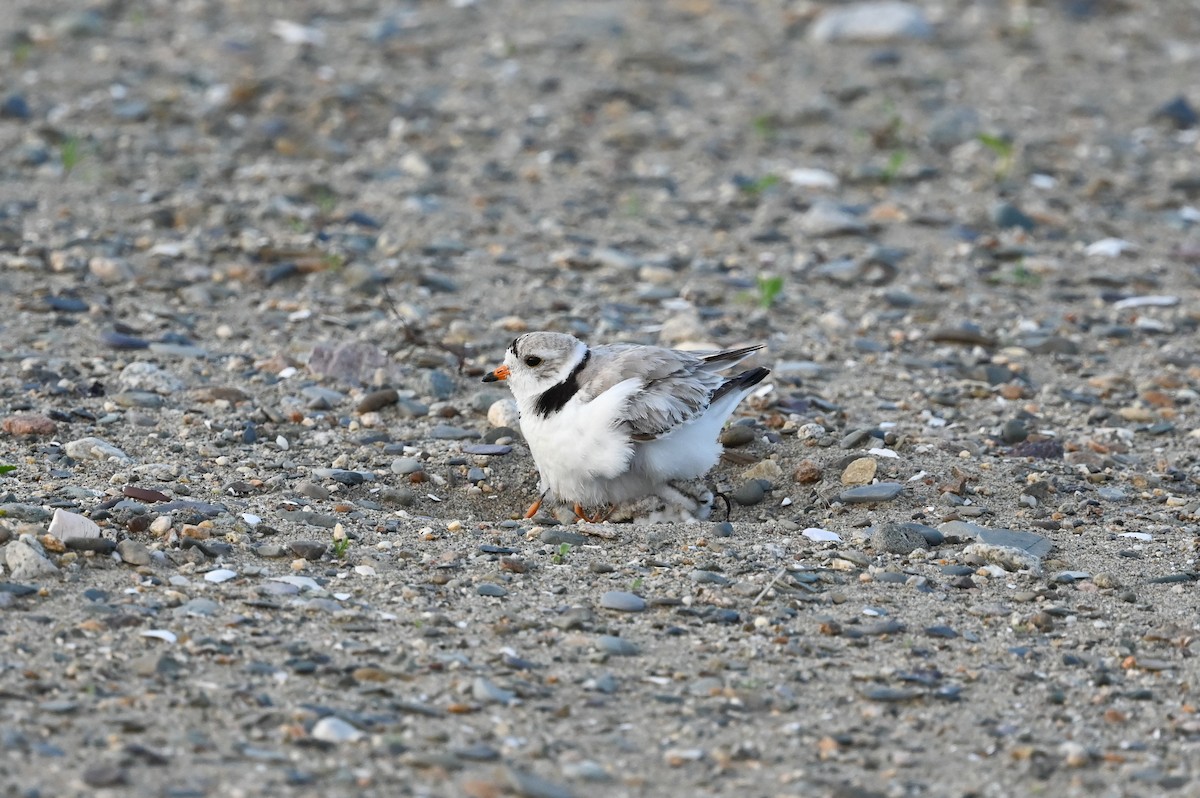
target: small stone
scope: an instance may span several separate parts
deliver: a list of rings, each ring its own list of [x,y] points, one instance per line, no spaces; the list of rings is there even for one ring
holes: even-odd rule
[[[126,770],[117,764],[104,763],[90,765],[84,769],[81,775],[82,781],[90,787],[98,789],[118,787],[128,784],[128,775]]]
[[[512,446],[505,444],[486,443],[484,444],[468,444],[463,446],[462,450],[465,454],[485,456],[501,456],[509,454],[512,450]]]
[[[153,363],[145,361],[137,361],[128,364],[121,372],[118,379],[123,391],[138,391],[166,395],[177,394],[185,390],[186,386],[182,380]]]
[[[508,786],[511,791],[522,798],[575,798],[575,793],[567,787],[550,781],[534,774],[515,768],[507,768],[507,774]]]
[[[519,426],[519,411],[515,399],[507,398],[495,401],[489,408],[487,414],[487,421],[494,427],[500,427],[515,428]]]
[[[511,691],[501,688],[486,678],[478,677],[472,682],[472,694],[475,699],[486,704],[497,704],[510,705],[516,702],[517,698],[516,694]]]
[[[741,506],[752,506],[761,503],[765,497],[766,493],[761,483],[756,479],[752,479],[743,482],[737,486],[731,494],[730,498]]]
[[[396,390],[392,389],[383,389],[368,393],[361,399],[355,409],[360,414],[377,411],[387,406],[395,404],[399,401],[399,396]]]
[[[42,437],[54,435],[57,430],[57,426],[53,420],[46,416],[38,414],[18,414],[5,418],[1,425],[4,432],[15,437]]]
[[[488,583],[481,583],[477,588],[477,593],[482,596],[502,598],[508,595],[507,589],[499,585]]]
[[[9,542],[5,549],[5,559],[11,579],[18,582],[25,581],[35,581],[43,577],[59,574],[57,566],[46,557],[44,549],[32,536],[22,535],[19,539]]]
[[[122,561],[128,564],[136,566],[141,566],[148,565],[151,559],[149,550],[145,545],[137,541],[130,539],[126,539],[118,542],[116,550]]]
[[[803,484],[812,484],[820,481],[822,477],[822,469],[816,462],[810,459],[805,459],[800,462],[793,474],[793,480],[798,483]]]
[[[633,593],[622,591],[608,591],[601,596],[600,603],[601,608],[624,612],[641,612],[646,609],[647,603],[645,599]]]
[[[927,542],[924,536],[919,532],[910,528],[905,524],[889,522],[875,527],[871,536],[871,546],[877,551],[903,555],[927,546]]]
[[[481,436],[477,431],[448,425],[437,425],[431,430],[430,435],[432,438],[440,440],[453,440],[476,439]]]
[[[234,570],[220,568],[209,571],[204,574],[205,581],[218,584],[228,581],[237,577],[239,575]]]
[[[329,499],[331,494],[327,488],[309,480],[305,480],[297,484],[296,489],[297,493],[308,498],[320,501],[324,501]]]
[[[763,480],[772,485],[779,484],[782,478],[782,470],[777,461],[768,458],[761,461],[742,472],[741,478],[745,480]]]
[[[300,541],[293,541],[289,546],[291,551],[297,556],[310,561],[315,561],[320,559],[325,553],[327,549],[327,544],[316,541],[298,540]]]
[[[77,460],[90,460],[107,461],[114,459],[123,463],[130,462],[130,458],[121,450],[115,446],[100,438],[90,436],[65,443],[64,450],[68,456]]]
[[[579,546],[587,543],[591,540],[587,536],[561,529],[554,528],[544,529],[540,536],[540,540],[542,543],[554,546],[559,546],[565,543],[572,546]]]
[[[838,42],[855,42],[878,43],[893,41],[930,39],[934,31],[922,8],[916,4],[892,0],[884,0],[879,2],[861,2],[835,6],[823,11],[809,29],[808,36],[812,41],[825,43]]]
[[[324,742],[333,743],[356,742],[364,737],[365,733],[350,723],[335,716],[330,715],[320,719],[314,725],[310,734],[314,739]]]
[[[1032,230],[1037,226],[1037,222],[1012,203],[1007,201],[998,203],[992,208],[991,215],[993,223],[997,228],[1003,229],[1018,228],[1025,230]]]
[[[719,440],[722,445],[728,448],[733,448],[746,445],[754,441],[756,437],[755,431],[749,426],[739,424],[731,426],[722,431]]]
[[[390,488],[385,488],[380,492],[379,497],[381,502],[388,505],[405,507],[410,506],[416,501],[416,493],[411,489],[404,487],[394,487]]]
[[[419,472],[423,470],[423,466],[421,462],[415,458],[409,457],[400,457],[392,461],[390,468],[393,473],[399,475],[408,475]]]
[[[882,482],[875,484],[847,489],[838,494],[837,500],[846,504],[871,503],[894,500],[904,489],[903,484],[891,482]]]
[[[596,640],[597,647],[605,653],[614,656],[635,656],[639,654],[640,650],[636,644],[622,637],[610,635],[599,635]]]
[[[1028,437],[1029,431],[1025,423],[1019,419],[1014,419],[1006,422],[1002,425],[1000,435],[1003,442],[1007,444],[1012,445],[1022,442]]]
[[[864,457],[853,460],[843,471],[841,477],[842,484],[849,486],[869,484],[874,478],[878,467],[877,461],[871,457]]]
[[[66,542],[75,539],[97,538],[101,537],[101,529],[97,524],[87,517],[58,508],[56,508],[47,532],[59,540]]]

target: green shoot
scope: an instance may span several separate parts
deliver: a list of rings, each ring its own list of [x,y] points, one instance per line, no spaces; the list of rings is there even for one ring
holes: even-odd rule
[[[1008,173],[1012,166],[1014,155],[1014,145],[1012,141],[1002,137],[984,133],[980,133],[977,137],[978,141],[994,153],[996,157],[995,173],[998,177],[1002,177]]]
[[[884,183],[892,183],[898,178],[902,167],[907,159],[907,153],[901,150],[897,150],[892,152],[882,172],[882,178]]]
[[[781,182],[781,178],[777,175],[769,174],[742,186],[742,191],[751,196],[757,197]]]
[[[345,537],[334,540],[332,548],[333,554],[337,559],[342,560],[346,558],[350,544],[350,540],[348,537]]]
[[[636,577],[632,582],[630,586],[630,592],[636,592],[642,589],[644,585],[644,577]]]
[[[773,140],[778,134],[775,118],[769,114],[762,114],[755,117],[752,123],[754,131],[762,138],[768,141]]]
[[[60,158],[64,172],[64,176],[69,176],[79,163],[83,156],[80,145],[80,140],[74,136],[68,136],[60,145]]]
[[[778,275],[770,276],[758,275],[756,279],[758,294],[758,305],[764,309],[769,309],[782,291],[784,284],[784,277]]]
[[[9,464],[0,465],[0,475],[6,474],[11,472],[17,470],[18,466]]]
[[[563,564],[571,549],[571,544],[564,542],[559,545],[557,552],[552,557],[552,562],[555,564]]]

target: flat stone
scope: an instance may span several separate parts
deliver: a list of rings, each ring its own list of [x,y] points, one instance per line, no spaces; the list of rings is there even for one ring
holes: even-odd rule
[[[512,450],[512,446],[508,445],[492,444],[470,444],[462,446],[462,450],[465,454],[487,456],[500,456],[509,454]]]
[[[507,774],[508,786],[514,793],[522,798],[575,798],[575,793],[569,788],[536,775],[516,768],[507,768]]]
[[[912,3],[885,0],[881,2],[862,2],[836,6],[824,10],[808,30],[809,40],[822,43],[849,42],[880,43],[907,40],[924,40],[933,37],[933,28],[921,7]]]
[[[375,480],[375,475],[370,472],[355,471],[337,468],[318,468],[313,470],[313,475],[320,479],[329,479],[339,483],[351,486],[359,485],[366,482]]]
[[[149,551],[145,545],[137,541],[130,539],[126,539],[117,543],[116,550],[122,561],[128,564],[136,566],[141,566],[148,565],[151,559]]]
[[[867,503],[889,501],[895,499],[904,489],[903,484],[892,482],[881,482],[875,484],[852,488],[840,492],[837,497],[838,501],[847,504]]]
[[[596,638],[596,645],[604,653],[614,656],[637,656],[640,652],[639,647],[631,641],[621,637],[610,635],[601,635]]]
[[[625,612],[641,612],[646,609],[647,603],[645,599],[633,593],[622,591],[609,591],[601,595],[600,606],[606,609]]]
[[[915,550],[927,547],[927,541],[921,533],[902,524],[889,522],[874,527],[871,537],[871,547],[877,551],[896,554],[908,554]]]
[[[719,438],[720,443],[725,447],[732,448],[746,445],[753,442],[756,437],[755,431],[749,426],[739,424],[727,428],[723,430]]]
[[[477,593],[482,596],[495,597],[501,598],[508,595],[508,590],[502,586],[491,583],[482,583],[477,586]]]
[[[46,437],[54,435],[57,430],[57,426],[53,420],[46,416],[38,414],[17,414],[5,418],[0,426],[4,432],[15,437]]]
[[[297,556],[307,560],[314,561],[319,560],[325,553],[327,549],[327,544],[317,541],[299,540],[291,542],[289,547],[293,553]]]
[[[851,486],[860,485],[867,485],[874,479],[878,466],[877,461],[871,457],[864,457],[853,460],[841,473],[841,481],[843,485]]]
[[[70,457],[76,460],[95,460],[107,462],[112,459],[125,463],[132,460],[123,451],[112,444],[98,437],[90,436],[68,442],[64,446],[64,451]]]
[[[1053,542],[1042,536],[1029,532],[987,528],[967,522],[954,520],[941,524],[938,528],[945,536],[972,539],[993,546],[1019,549],[1039,558],[1049,553],[1053,547]]]
[[[19,539],[9,542],[5,549],[5,561],[8,568],[8,576],[15,581],[33,581],[60,573],[58,567],[46,556],[43,548],[32,536],[22,535]]]
[[[323,742],[334,743],[355,742],[366,736],[364,732],[348,722],[332,715],[320,719],[314,725],[310,734],[312,738]]]
[[[476,431],[448,425],[436,425],[430,433],[431,438],[442,440],[453,440],[476,439],[480,437],[480,433]]]
[[[186,389],[186,384],[179,378],[155,364],[147,361],[136,361],[127,365],[121,372],[118,378],[118,382],[124,391],[143,392],[165,395],[178,394]]]
[[[766,493],[761,483],[756,479],[751,479],[743,482],[738,485],[730,495],[731,499],[740,505],[745,506],[752,506],[761,503],[765,497]]]
[[[87,517],[61,509],[57,507],[47,531],[49,534],[64,542],[76,539],[97,538],[101,537],[101,529],[97,524]]]

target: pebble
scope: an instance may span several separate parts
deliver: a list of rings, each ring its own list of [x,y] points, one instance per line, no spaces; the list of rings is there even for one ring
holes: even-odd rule
[[[825,43],[840,42],[880,43],[907,40],[924,40],[933,37],[933,28],[921,7],[912,3],[888,0],[873,2],[861,2],[829,7],[822,11],[809,29],[808,36],[812,41]]]
[[[573,546],[580,546],[589,542],[589,537],[563,529],[553,528],[549,528],[542,531],[540,538],[541,542],[553,546],[559,546],[563,544],[567,544]]]
[[[475,699],[486,704],[496,704],[511,705],[517,702],[517,695],[511,691],[501,688],[486,678],[476,677],[472,683],[472,694]]]
[[[800,462],[793,474],[793,479],[796,483],[803,484],[812,484],[820,481],[822,477],[822,469],[816,462],[810,459],[805,459]]]
[[[465,454],[485,456],[501,456],[509,454],[512,450],[512,446],[492,443],[486,444],[468,444],[463,446],[462,450]]]
[[[401,457],[393,460],[390,467],[391,471],[395,474],[400,475],[407,475],[419,472],[423,470],[423,466],[421,462],[415,458],[409,457]]]
[[[744,446],[753,442],[756,438],[756,434],[753,428],[745,425],[738,424],[729,427],[722,431],[719,440],[722,445],[729,448]]]
[[[841,475],[841,481],[843,485],[851,486],[858,485],[867,485],[874,479],[878,466],[877,461],[870,456],[856,459],[846,466]]]
[[[756,479],[752,479],[741,482],[730,495],[731,499],[740,505],[745,506],[752,506],[761,503],[766,496],[766,492],[761,482]]]
[[[624,638],[611,635],[601,635],[596,638],[597,647],[604,653],[613,656],[635,656],[639,654],[640,650],[638,646],[632,642]]]
[[[769,458],[761,461],[742,472],[741,478],[745,480],[755,480],[764,481],[768,484],[763,487],[766,487],[777,484],[782,480],[782,470],[777,461]]]
[[[448,425],[437,425],[429,433],[432,438],[440,440],[451,440],[478,439],[480,435],[477,431]]]
[[[64,543],[77,539],[100,538],[102,529],[97,524],[87,517],[58,508],[55,511],[47,532]]]
[[[136,566],[141,566],[148,565],[151,559],[149,550],[145,545],[137,541],[130,539],[124,539],[117,543],[116,551],[122,561],[128,564]]]
[[[937,528],[944,536],[978,540],[982,543],[993,546],[1013,548],[1025,551],[1036,557],[1045,556],[1053,547],[1052,541],[1034,533],[995,528],[989,528],[966,522],[954,520],[942,524]]]
[[[324,501],[330,499],[331,493],[327,488],[309,480],[304,480],[296,485],[296,492],[305,497],[319,501]]]
[[[8,576],[15,581],[35,581],[41,578],[58,574],[60,569],[46,556],[43,546],[30,535],[23,535],[5,545],[5,561],[9,571]]]
[[[905,524],[889,522],[874,527],[870,540],[871,547],[877,551],[904,555],[921,548],[926,548],[928,544],[925,537],[918,531]]]
[[[327,549],[327,544],[319,541],[300,540],[289,543],[289,547],[293,554],[304,559],[311,561],[319,560],[325,553]]]
[[[53,436],[57,430],[57,426],[53,420],[46,416],[38,414],[17,414],[5,418],[0,426],[4,432],[15,437],[44,437]]]
[[[131,458],[114,445],[100,438],[90,436],[68,442],[64,446],[64,451],[68,456],[77,460],[95,460],[108,462],[111,458],[123,463],[131,462]]]
[[[805,234],[812,237],[828,237],[859,234],[867,231],[867,225],[855,214],[828,200],[817,200],[800,218],[800,227]]]
[[[641,612],[646,609],[647,603],[645,599],[633,593],[622,591],[608,591],[601,596],[600,603],[601,608],[624,612]]]
[[[137,392],[146,392],[164,395],[170,395],[177,394],[185,390],[186,385],[182,380],[153,363],[142,361],[136,361],[127,365],[120,373],[118,381],[124,391]]]
[[[238,573],[232,570],[219,568],[209,571],[204,574],[205,581],[218,584],[228,581],[237,577]]]
[[[375,477],[374,473],[336,468],[317,468],[312,470],[314,476],[320,479],[329,479],[350,486],[360,485],[365,482],[374,481]]]
[[[378,411],[383,408],[397,403],[399,399],[399,395],[397,391],[393,389],[381,389],[369,393],[362,397],[355,409],[360,414]]]
[[[311,732],[311,737],[322,742],[335,743],[355,742],[366,736],[364,732],[348,722],[335,716],[329,715],[318,720],[314,725]]]
[[[477,586],[477,593],[482,596],[502,598],[508,595],[508,590],[502,586],[491,583],[482,583]]]
[[[845,504],[856,504],[889,501],[895,499],[904,489],[903,483],[881,482],[875,484],[852,488],[840,492],[837,496],[837,500]]]
[[[519,427],[519,410],[515,399],[507,398],[495,401],[489,408],[487,414],[487,420],[492,427],[515,428]]]
[[[509,767],[506,772],[509,790],[522,798],[575,798],[575,793],[567,787],[520,769]]]

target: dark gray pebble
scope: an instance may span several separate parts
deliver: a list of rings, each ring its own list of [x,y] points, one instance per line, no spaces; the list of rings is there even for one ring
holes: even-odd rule
[[[752,428],[742,425],[734,425],[724,430],[721,434],[719,440],[722,445],[731,448],[747,445],[755,440],[755,432]]]
[[[482,583],[477,586],[478,595],[485,596],[502,598],[508,595],[508,590],[502,586],[491,583]]]
[[[435,439],[448,440],[479,439],[480,435],[477,431],[446,425],[436,425],[430,433],[430,436]]]
[[[291,551],[297,556],[312,561],[319,560],[325,553],[327,549],[327,545],[322,542],[301,540],[292,542],[290,546]]]
[[[633,593],[622,591],[609,591],[601,595],[600,606],[606,609],[625,612],[641,612],[646,609],[647,603],[645,599]]]
[[[370,472],[364,472],[334,468],[318,468],[313,470],[313,475],[318,478],[323,479],[330,479],[336,482],[351,486],[359,485],[365,482],[375,480],[375,475]]]
[[[838,494],[837,500],[846,504],[866,503],[888,501],[894,499],[903,491],[904,487],[901,483],[889,482],[881,482],[874,484],[851,488],[843,491]]]
[[[393,389],[381,389],[366,394],[360,401],[356,407],[357,413],[365,413],[375,411],[398,402],[399,398],[397,391]]]
[[[731,499],[738,504],[744,506],[752,506],[762,502],[765,497],[766,493],[761,483],[757,480],[747,480],[738,485],[730,495]]]
[[[911,528],[905,524],[889,522],[875,526],[870,539],[871,547],[877,551],[903,555],[927,546],[927,540],[919,531]]]
[[[543,530],[540,536],[541,542],[555,546],[565,543],[574,546],[585,544],[588,540],[587,536],[565,530],[553,528]]]
[[[925,628],[925,633],[932,637],[947,639],[953,639],[958,637],[958,633],[949,626],[941,625],[934,625]]]
[[[621,637],[609,635],[601,635],[596,638],[597,647],[604,653],[615,656],[635,656],[640,653],[638,646],[630,641]]]
[[[462,451],[466,454],[474,455],[493,456],[500,456],[509,454],[512,450],[511,445],[502,445],[491,443],[483,444],[470,444],[462,446]]]

